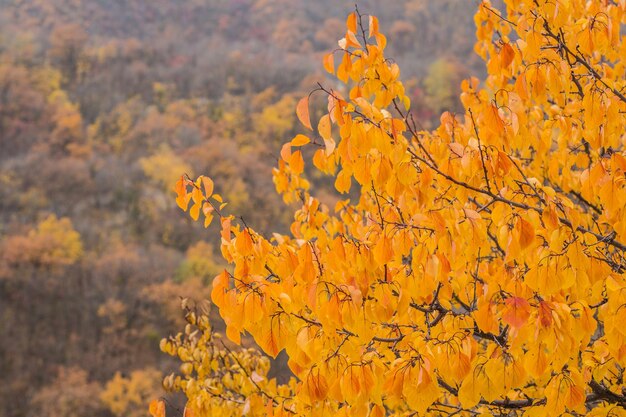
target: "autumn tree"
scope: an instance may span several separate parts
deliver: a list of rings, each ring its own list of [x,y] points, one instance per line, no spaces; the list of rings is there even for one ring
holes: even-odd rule
[[[482,84],[474,78],[462,82],[462,114],[444,113],[436,131],[422,131],[412,116],[397,64],[384,56],[386,41],[374,16],[350,13],[339,49],[323,57],[324,68],[349,87],[345,96],[323,84],[298,103],[296,113],[310,135],[298,135],[282,147],[273,182],[285,201],[298,204],[289,235],[263,236],[227,210],[211,179],[182,177],[176,185],[178,205],[208,226],[215,218],[221,226],[221,253],[231,266],[213,279],[212,298],[226,324],[227,341],[214,334],[206,312],[183,300],[188,325],[182,333],[161,341],[162,350],[181,359],[181,373],[164,378],[166,387],[183,390],[188,399],[185,415],[210,416],[556,416],[561,415],[626,416],[626,327],[626,98],[625,1],[598,1],[509,0],[504,13],[483,0],[476,13],[477,39],[475,50],[485,61],[488,75]],[[348,195],[332,208],[319,201],[307,177],[306,148],[314,149],[313,167],[335,178],[335,191]],[[268,377],[269,360],[284,349],[293,378],[283,385]],[[328,110],[310,119],[309,98],[314,94],[326,97]],[[259,348],[233,348],[244,334],[251,334]],[[164,404],[156,400],[151,407],[152,415],[163,415]]]

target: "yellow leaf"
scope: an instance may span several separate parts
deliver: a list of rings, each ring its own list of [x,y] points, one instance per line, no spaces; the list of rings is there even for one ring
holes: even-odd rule
[[[297,134],[291,141],[291,146],[302,146],[307,144],[310,143],[310,139],[302,134]]]
[[[336,145],[335,141],[331,138],[324,140],[325,146],[325,154],[326,156],[330,156],[333,152],[336,146]]]
[[[204,227],[207,228],[211,223],[214,217],[213,214],[209,213],[210,214],[205,214]]]
[[[477,405],[481,399],[480,384],[481,381],[477,381],[479,373],[477,372],[470,372],[467,376],[463,381],[458,391],[458,397],[462,407],[467,409],[471,409]]]

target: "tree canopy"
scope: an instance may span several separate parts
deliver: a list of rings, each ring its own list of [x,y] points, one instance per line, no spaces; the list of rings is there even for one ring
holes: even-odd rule
[[[626,22],[626,1],[596,1],[510,0],[502,13],[484,0],[476,10],[477,39],[475,50],[485,61],[488,75],[482,84],[476,77],[462,82],[462,114],[442,113],[440,127],[426,132],[409,112],[410,104],[396,62],[384,56],[386,41],[375,17],[351,12],[339,48],[324,57],[323,66],[347,89],[319,85],[296,105],[296,115],[309,133],[298,135],[283,145],[273,177],[276,188],[286,203],[296,204],[289,234],[261,235],[242,218],[229,214],[210,177],[181,177],[176,185],[177,205],[208,225],[215,219],[221,226],[221,253],[230,266],[214,278],[211,296],[226,324],[227,342],[213,332],[205,307],[183,302],[189,324],[181,334],[162,340],[162,350],[181,359],[181,374],[166,377],[165,386],[182,390],[188,398],[185,414],[199,416],[449,416],[504,415],[547,416],[570,415],[609,416],[626,415],[626,328],[626,141],[626,45],[623,29]],[[320,201],[310,179],[313,169],[333,177],[335,191],[345,195],[333,208]],[[268,376],[270,359],[285,350],[293,377],[283,384]],[[234,349],[244,332],[251,335],[259,348]],[[164,414],[163,404],[155,400],[150,409],[154,415]],[[322,110],[311,105],[321,95],[327,103]]]

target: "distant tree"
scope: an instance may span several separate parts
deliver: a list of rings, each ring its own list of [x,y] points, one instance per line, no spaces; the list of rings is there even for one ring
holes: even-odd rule
[[[106,411],[104,405],[98,398],[103,388],[96,382],[90,381],[86,371],[79,368],[74,367],[70,368],[60,368],[57,377],[54,381],[37,392],[31,401],[33,409],[39,416],[46,417],[56,417],[60,416],[67,417],[100,416],[106,415]]]
[[[66,82],[73,82],[78,75],[79,65],[88,36],[84,29],[79,24],[73,23],[62,24],[54,28],[50,36],[50,47],[49,51],[51,60],[58,66],[64,75]]]
[[[145,410],[151,397],[153,397],[159,393],[160,387],[158,383],[161,373],[155,369],[149,368],[147,369],[132,371],[129,376],[125,377],[118,371],[110,381],[108,381],[100,395],[100,399],[109,409],[114,416],[119,417],[139,417],[145,415]]]
[[[462,107],[458,96],[462,79],[462,65],[454,59],[444,57],[436,60],[429,66],[427,74],[423,81],[426,100],[429,106],[436,114],[440,114],[445,111],[449,111],[453,113]]]

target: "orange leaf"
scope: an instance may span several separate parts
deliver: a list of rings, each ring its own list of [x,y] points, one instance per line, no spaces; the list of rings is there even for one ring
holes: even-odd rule
[[[208,177],[203,176],[202,178],[202,182],[204,189],[205,193],[205,197],[208,199],[213,194],[214,188],[214,184],[212,180]]]
[[[549,302],[544,301],[540,301],[538,315],[539,321],[542,327],[550,327],[553,321],[552,312],[552,307]]]
[[[323,59],[323,66],[326,71],[332,74],[334,73],[334,56],[332,52],[330,53],[325,55]]]
[[[352,33],[356,33],[357,29],[357,17],[356,12],[352,12],[354,13],[349,14],[346,21],[346,26],[348,30],[354,32]]]
[[[192,409],[186,406],[185,406],[183,414],[183,417],[195,417],[195,414]]]
[[[296,113],[299,120],[307,129],[313,130],[312,127],[309,114],[309,96],[304,96],[298,103],[296,109]]]
[[[301,174],[304,170],[304,162],[301,151],[297,151],[292,154],[290,158],[289,165],[293,173],[297,175]]]
[[[521,328],[527,321],[530,315],[530,305],[526,299],[519,297],[510,297],[505,300],[506,307],[502,318],[505,323],[516,329]]]
[[[198,219],[200,211],[202,204],[201,202],[196,202],[192,207],[189,213],[192,218],[194,221]]]
[[[237,237],[235,244],[237,251],[240,255],[246,256],[253,253],[253,245],[252,238],[250,234],[246,228]]]
[[[324,114],[326,115],[322,116],[318,124],[318,131],[321,137],[325,140],[329,140],[331,137],[331,128],[330,117],[328,114]]]
[[[376,36],[379,32],[379,24],[378,19],[376,16],[370,15],[369,18],[369,37]]]
[[[335,181],[335,187],[339,193],[345,193],[349,192],[351,184],[351,175],[347,172],[345,170],[341,170],[338,174]]]
[[[302,146],[307,144],[310,143],[310,139],[307,137],[301,134],[296,135],[291,141],[291,145],[294,146]]]
[[[486,126],[494,133],[499,134],[504,131],[504,123],[499,114],[497,107],[492,104],[491,103],[485,113],[485,117],[484,121]]]
[[[512,62],[515,56],[515,52],[511,45],[508,43],[504,43],[501,49],[499,55],[502,69],[503,68],[505,68],[509,66]]]
[[[346,48],[343,49],[345,49],[350,46],[352,46],[356,48],[360,48],[361,46],[354,32],[348,31],[347,30],[345,40],[346,38]]]
[[[179,196],[186,193],[185,181],[183,176],[182,175],[176,183],[174,190]]]
[[[282,147],[280,153],[282,160],[287,161],[291,158],[291,143],[289,142],[287,143],[285,143]]]
[[[221,274],[217,275],[213,280],[211,294],[211,299],[213,303],[219,307],[222,307],[224,304],[226,292],[228,288],[229,284],[229,278],[228,274],[225,269]]]
[[[177,204],[183,211],[187,211],[188,205],[191,199],[191,194],[187,194],[185,193],[181,195],[179,195],[176,199]]]
[[[519,229],[519,241],[521,249],[524,249],[530,245],[533,241],[535,237],[535,233],[533,228],[531,224],[527,221],[520,217],[516,225]]]
[[[149,405],[149,411],[152,417],[165,417],[166,412],[165,407],[165,403],[161,400],[152,400]]]

